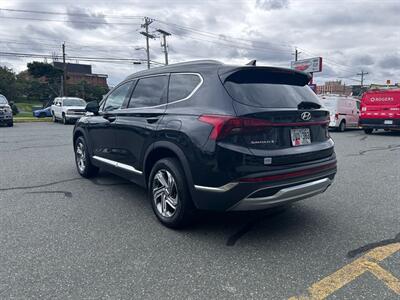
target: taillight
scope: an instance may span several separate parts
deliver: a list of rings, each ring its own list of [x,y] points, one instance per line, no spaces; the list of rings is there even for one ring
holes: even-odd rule
[[[213,125],[213,129],[210,135],[210,139],[215,140],[222,139],[232,134],[247,133],[261,131],[267,127],[271,127],[272,123],[268,121],[258,119],[246,118],[242,118],[230,116],[220,115],[203,115],[199,117],[200,121]]]
[[[339,118],[339,113],[336,113],[335,115],[335,119],[338,120]]]

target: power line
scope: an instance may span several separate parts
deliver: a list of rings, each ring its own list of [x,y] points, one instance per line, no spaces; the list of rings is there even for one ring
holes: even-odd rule
[[[65,12],[67,13],[61,12],[40,11],[34,10],[26,10],[16,9],[0,8],[0,11],[4,11],[22,13],[44,14],[55,15],[79,16],[82,17],[100,17],[115,18],[119,18],[123,17],[127,19],[141,19],[145,16],[130,16],[114,15],[96,14],[79,13]]]
[[[148,60],[142,59],[125,58],[109,57],[98,57],[76,56],[68,56],[67,55],[66,60],[78,60],[82,61],[105,62],[126,62],[130,63],[137,62],[145,62]],[[47,54],[28,53],[14,52],[0,52],[0,55],[5,56],[21,57],[32,58],[55,58],[59,59],[63,57],[60,55],[55,55],[55,56]],[[160,65],[164,65],[163,63],[151,60],[150,62],[153,64]]]
[[[61,20],[47,19],[41,18],[21,17],[14,17],[0,16],[0,18],[7,19],[27,20],[40,21],[53,22],[70,23],[74,23],[93,24],[112,25],[130,25],[128,26],[137,25],[141,25],[138,23],[126,23],[106,22],[87,21],[69,20]]]

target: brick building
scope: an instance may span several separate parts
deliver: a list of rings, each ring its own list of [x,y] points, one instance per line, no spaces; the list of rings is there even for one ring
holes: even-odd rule
[[[66,79],[67,84],[77,84],[83,81],[87,82],[87,83],[95,86],[99,86],[108,88],[107,81],[107,74],[93,74],[91,65],[82,64],[66,63],[67,81]],[[53,67],[64,70],[64,64],[61,62],[53,62]]]
[[[323,84],[325,85],[318,85],[317,88],[317,94],[325,94],[330,93],[328,94],[333,94],[350,95],[352,92],[352,88],[351,86],[347,86],[340,80],[336,80],[334,81],[328,81]]]

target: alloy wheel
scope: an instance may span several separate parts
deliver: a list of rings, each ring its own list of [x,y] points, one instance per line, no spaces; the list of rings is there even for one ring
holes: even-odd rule
[[[153,200],[158,211],[163,217],[167,218],[171,218],[175,213],[177,209],[179,198],[177,186],[176,182],[172,174],[168,170],[164,169],[159,169],[154,177],[152,186],[153,190]]]
[[[76,147],[76,160],[78,167],[79,170],[82,174],[85,170],[86,166],[86,155],[85,148],[83,144],[84,143],[79,142]]]

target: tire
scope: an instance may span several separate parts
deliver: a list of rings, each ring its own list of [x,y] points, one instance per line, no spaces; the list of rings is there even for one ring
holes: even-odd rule
[[[52,116],[52,120],[55,124],[57,121],[57,120],[53,111]]]
[[[81,136],[76,139],[74,147],[76,165],[78,172],[82,177],[89,178],[96,176],[99,170],[99,168],[95,166],[91,163],[90,156],[87,145],[85,139]]]
[[[184,173],[178,160],[174,158],[164,158],[155,163],[149,176],[148,193],[148,197],[151,203],[153,211],[160,222],[167,227],[177,229],[185,227],[193,221],[195,210],[187,185],[185,178]],[[166,197],[170,201],[165,201]],[[160,181],[160,176],[162,176]]]
[[[364,132],[367,134],[372,134],[373,130],[372,128],[367,128],[363,130],[365,131]]]
[[[340,132],[344,132],[346,128],[346,124],[345,121],[341,121],[340,125],[339,123],[338,131]]]
[[[69,124],[68,123],[68,121],[64,114],[62,116],[62,123],[65,125]]]

